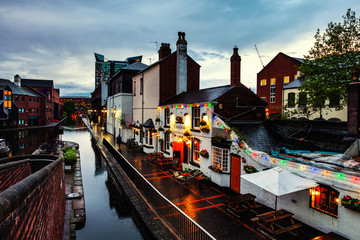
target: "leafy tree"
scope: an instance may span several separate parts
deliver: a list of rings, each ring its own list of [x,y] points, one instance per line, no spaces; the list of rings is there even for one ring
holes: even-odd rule
[[[75,111],[75,106],[73,101],[65,101],[63,104],[64,111],[62,117],[67,117],[64,124],[69,126],[70,125],[74,125],[74,123],[71,118],[71,116]]]
[[[298,69],[306,76],[306,80],[299,90],[307,92],[307,100],[308,108],[320,112],[320,117],[322,117],[322,110],[335,106],[340,110],[346,105],[347,99],[347,86],[352,77],[352,70],[360,68],[360,18],[356,18],[355,12],[348,9],[346,14],[343,18],[343,23],[336,23],[330,22],[325,32],[321,34],[319,28],[315,35],[315,43],[309,52],[309,55],[304,56],[304,62]]]

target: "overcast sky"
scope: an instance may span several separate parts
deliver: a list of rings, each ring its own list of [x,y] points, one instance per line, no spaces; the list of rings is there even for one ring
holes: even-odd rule
[[[329,22],[340,22],[349,7],[360,16],[360,0],[203,0],[157,0],[151,1],[139,0],[135,1],[109,0],[0,0],[0,78],[13,80],[14,75],[19,74],[22,78],[45,79],[54,80],[55,87],[60,88],[61,96],[78,95],[89,95],[94,90],[95,52],[102,54],[110,60],[124,60],[130,56],[143,55],[143,63],[148,64],[158,61],[156,41],[160,47],[161,42],[170,43],[172,51],[176,50],[177,31],[185,31],[188,44],[188,54],[201,65],[200,80],[200,88],[230,84],[230,58],[234,45],[238,46],[242,60],[241,71],[241,81],[248,87],[256,89],[256,74],[263,68],[254,47],[255,43],[265,65],[280,52],[296,57],[303,57],[313,45],[316,30],[324,31]]]

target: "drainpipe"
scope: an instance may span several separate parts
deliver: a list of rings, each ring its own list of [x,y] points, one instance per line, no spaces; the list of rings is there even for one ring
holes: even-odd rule
[[[140,78],[140,85],[139,83],[140,90],[142,93],[142,124],[144,124],[144,87],[142,86],[144,82],[144,73],[142,73],[142,81]],[[143,140],[143,136],[142,138],[141,136],[142,135],[140,131],[140,141],[142,144]]]

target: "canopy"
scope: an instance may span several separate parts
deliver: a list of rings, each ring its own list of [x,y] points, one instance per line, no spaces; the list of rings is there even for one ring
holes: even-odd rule
[[[294,192],[295,192],[317,186],[319,185],[315,181],[311,180],[298,176],[278,167],[255,173],[243,175],[240,177],[260,187],[277,196],[280,196]]]

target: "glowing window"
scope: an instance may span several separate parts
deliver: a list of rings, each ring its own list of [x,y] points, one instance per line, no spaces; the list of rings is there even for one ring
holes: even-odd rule
[[[285,76],[284,79],[284,85],[285,85],[289,84],[290,80],[290,77],[289,76]]]
[[[271,78],[271,85],[275,85],[276,83],[276,78]]]
[[[262,79],[261,81],[260,79],[260,86],[266,86],[267,82],[266,83],[266,79]]]
[[[228,164],[229,162],[229,150],[227,149],[223,149],[215,147],[213,147],[213,166],[214,166],[221,169],[224,172],[229,172]]]
[[[199,163],[200,159],[200,144],[198,140],[194,139],[193,142],[193,156],[192,160],[196,163]]]
[[[338,214],[339,192],[329,187],[325,186],[319,186],[310,189],[310,207],[328,214],[337,217]]]

